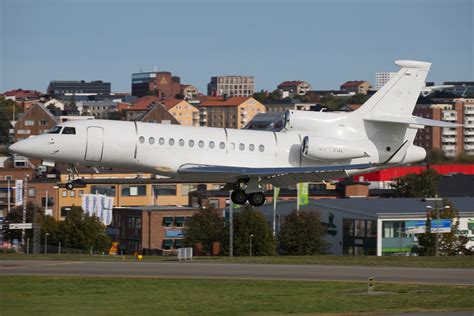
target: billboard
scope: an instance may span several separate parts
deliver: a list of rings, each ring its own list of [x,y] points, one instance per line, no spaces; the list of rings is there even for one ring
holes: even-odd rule
[[[451,231],[452,220],[450,219],[433,219],[435,220],[431,220],[431,233],[450,233]]]
[[[421,234],[426,233],[426,221],[424,220],[407,220],[409,221],[405,221],[405,233],[408,234]]]

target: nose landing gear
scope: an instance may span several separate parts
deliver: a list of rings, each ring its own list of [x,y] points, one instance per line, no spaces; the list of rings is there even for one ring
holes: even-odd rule
[[[76,187],[85,187],[85,182],[81,179],[74,179],[76,175],[79,176],[79,174],[75,165],[71,165],[67,168],[68,176],[68,181],[65,185],[65,188],[68,190],[72,190]]]

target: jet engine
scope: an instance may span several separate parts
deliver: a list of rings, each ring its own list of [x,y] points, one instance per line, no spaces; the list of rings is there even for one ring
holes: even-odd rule
[[[306,157],[310,159],[327,161],[330,160],[335,160],[352,159],[364,157],[368,157],[368,154],[362,150],[347,142],[337,139],[321,138],[309,136],[304,136],[302,144],[302,154]]]

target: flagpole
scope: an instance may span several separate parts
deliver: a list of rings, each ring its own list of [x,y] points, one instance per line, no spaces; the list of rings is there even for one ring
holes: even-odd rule
[[[276,234],[276,213],[277,201],[279,194],[279,192],[280,188],[274,186],[273,189],[274,194],[273,197],[273,212],[272,221],[273,235],[275,238]]]
[[[232,195],[232,191],[230,191],[230,197],[229,195],[230,200],[229,207],[229,256],[232,257],[233,257],[233,204],[231,196]]]

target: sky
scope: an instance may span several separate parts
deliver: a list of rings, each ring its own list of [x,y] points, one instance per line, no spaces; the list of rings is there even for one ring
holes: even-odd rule
[[[413,59],[433,62],[428,80],[440,84],[444,81],[474,81],[474,0],[416,0],[304,1],[276,0],[210,1],[76,0],[0,0],[0,92],[18,88],[46,91],[50,80],[102,80],[111,82],[113,92],[131,92],[131,73],[156,69],[179,75],[182,83],[194,85],[204,93],[211,76],[222,75],[255,75],[256,89],[273,90],[284,80],[303,80],[309,82],[314,90],[336,89],[346,80],[366,80],[375,85],[375,71],[397,71],[392,62],[398,59]]]

